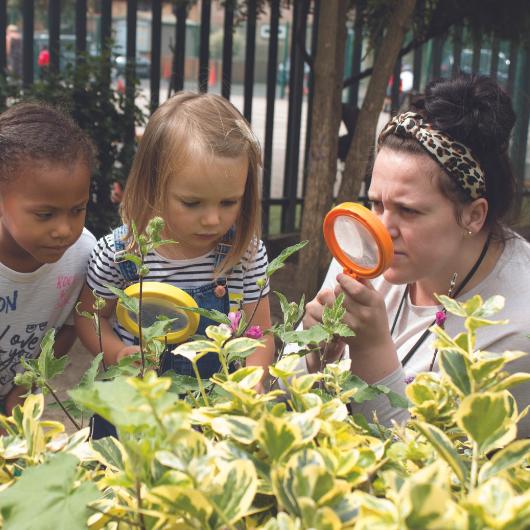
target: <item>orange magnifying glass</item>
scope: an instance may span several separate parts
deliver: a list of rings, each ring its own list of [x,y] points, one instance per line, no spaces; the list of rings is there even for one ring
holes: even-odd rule
[[[359,277],[369,279],[379,276],[390,266],[393,256],[393,245],[390,235],[381,221],[371,210],[357,203],[346,202],[335,207],[326,215],[323,225],[324,238],[330,251],[335,258],[343,267],[345,273],[355,278]]]

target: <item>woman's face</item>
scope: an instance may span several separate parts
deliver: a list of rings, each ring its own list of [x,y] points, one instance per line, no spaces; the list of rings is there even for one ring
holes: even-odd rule
[[[383,148],[378,154],[375,161],[370,188],[368,194],[373,206],[373,211],[379,216],[391,235],[394,246],[394,256],[391,266],[384,274],[386,280],[394,284],[410,283],[427,278],[438,279],[450,278],[458,263],[465,229],[456,221],[454,204],[440,192],[437,178],[442,169],[428,155],[414,154]]]

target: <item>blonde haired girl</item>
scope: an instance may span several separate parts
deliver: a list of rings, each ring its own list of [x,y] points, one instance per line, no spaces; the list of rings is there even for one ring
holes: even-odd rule
[[[194,297],[200,307],[228,312],[241,308],[248,316],[253,315],[251,324],[270,328],[270,315],[267,285],[259,302],[259,290],[255,282],[264,276],[267,260],[266,250],[260,238],[260,205],[258,193],[258,175],[261,164],[260,148],[247,122],[231,103],[218,95],[183,92],[166,101],[150,118],[131,169],[121,207],[122,218],[126,226],[134,221],[139,231],[144,230],[150,218],[160,215],[165,221],[163,237],[178,242],[162,246],[147,256],[146,263],[150,270],[147,280],[166,282],[185,290]],[[99,241],[91,256],[86,284],[81,296],[83,307],[89,310],[93,302],[92,289],[99,295],[113,301],[106,306],[101,327],[106,364],[111,364],[139,349],[126,330],[110,321],[115,309],[116,300],[106,283],[123,289],[128,282],[115,258],[115,237],[110,233]],[[91,324],[87,319],[77,318],[80,338],[87,348],[95,354],[99,351],[99,341]],[[268,336],[265,348],[260,348],[248,358],[247,364],[268,367],[273,357],[273,340]],[[162,368],[193,375],[190,362],[180,356],[166,355]],[[217,355],[209,354],[199,361],[200,376],[207,377],[219,370]],[[202,317],[198,333],[202,333],[210,322]]]

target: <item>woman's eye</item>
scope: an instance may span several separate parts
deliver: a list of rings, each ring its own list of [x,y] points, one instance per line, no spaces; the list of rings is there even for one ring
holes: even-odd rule
[[[406,215],[415,215],[419,213],[418,211],[410,208],[405,207],[401,207],[401,212]]]
[[[236,200],[226,200],[221,202],[221,205],[225,207],[230,207],[235,205],[239,202]]]
[[[374,200],[370,201],[371,209],[376,212],[382,211],[383,207],[381,201],[377,201]]]

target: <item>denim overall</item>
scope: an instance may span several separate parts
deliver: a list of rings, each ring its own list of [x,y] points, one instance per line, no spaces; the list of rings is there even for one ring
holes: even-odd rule
[[[212,282],[198,288],[182,289],[195,299],[198,307],[211,310],[216,310],[228,315],[230,308],[229,296],[226,277],[218,277]],[[171,370],[179,374],[195,377],[191,362],[183,356],[176,356],[171,351],[177,346],[171,343],[162,354],[159,375]],[[220,370],[221,366],[218,356],[215,352],[209,352],[196,363],[202,379],[207,379]],[[98,439],[108,436],[117,437],[116,428],[109,422],[96,414],[90,420],[92,439]],[[216,248],[215,268],[223,261],[231,246],[227,243],[232,237],[234,231],[230,230]],[[136,268],[132,262],[118,262],[121,272],[125,279],[132,283],[138,280]],[[113,230],[116,255],[125,248],[122,237],[126,236],[127,228],[123,226]],[[206,328],[210,325],[217,325],[214,321],[201,316],[196,334],[204,335]],[[218,286],[224,287],[224,292],[219,294]],[[134,340],[134,344],[139,344],[138,338]]]

